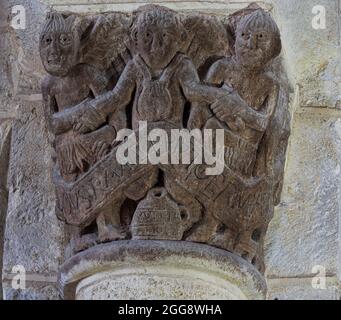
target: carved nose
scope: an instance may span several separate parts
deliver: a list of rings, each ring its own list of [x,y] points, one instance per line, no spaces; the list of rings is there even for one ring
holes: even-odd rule
[[[248,45],[249,49],[256,49],[257,47],[257,37],[255,35],[251,35],[249,41],[248,40]]]
[[[162,37],[158,36],[155,36],[153,40],[153,49],[158,49],[162,47],[163,43]]]
[[[57,54],[60,53],[60,49],[58,43],[58,41],[54,40],[52,40],[52,46],[53,52]]]

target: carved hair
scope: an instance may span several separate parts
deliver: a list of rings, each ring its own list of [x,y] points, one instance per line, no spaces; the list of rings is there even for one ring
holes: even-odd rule
[[[137,41],[138,27],[144,28],[151,25],[158,25],[161,23],[162,27],[175,27],[175,29],[179,31],[180,36],[179,40],[183,43],[180,45],[183,45],[188,36],[184,26],[180,17],[178,13],[166,7],[150,4],[152,5],[146,5],[141,7],[137,10],[133,12],[133,23],[130,29],[130,42],[128,46],[132,53],[132,54],[136,54],[137,45]]]
[[[272,34],[274,39],[273,50],[271,57],[274,58],[280,54],[281,48],[281,43],[280,32],[276,23],[273,19],[270,14],[266,12],[262,9],[258,9],[252,13],[243,17],[240,21],[237,26],[237,32],[240,32],[246,29],[263,30]]]
[[[145,5],[140,8],[134,12],[135,20],[132,27],[132,32],[136,32],[138,25],[143,27],[148,25],[159,24],[160,21],[162,21],[162,26],[176,26],[180,30],[184,28],[184,27],[177,12],[170,9],[166,7],[155,5]]]
[[[46,17],[46,21],[43,27],[41,35],[51,32],[56,32],[69,33],[73,31],[73,25],[75,20],[75,16],[71,15],[67,17],[66,18],[63,14],[56,12],[49,12]]]

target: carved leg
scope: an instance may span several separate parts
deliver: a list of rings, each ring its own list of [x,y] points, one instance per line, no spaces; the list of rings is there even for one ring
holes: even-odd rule
[[[167,191],[171,196],[179,205],[183,206],[188,215],[187,220],[187,229],[191,227],[201,219],[202,215],[202,206],[195,198],[191,193],[186,190],[172,179],[169,174],[165,171],[165,187]]]
[[[209,239],[208,243],[214,246],[224,249],[224,250],[233,251],[235,244],[237,236],[238,235],[236,231],[229,228],[222,223],[219,223],[217,226],[215,231],[211,238]]]
[[[204,216],[202,220],[194,227],[192,233],[185,239],[188,241],[204,243],[206,243],[215,235],[219,222],[207,212]]]
[[[111,205],[104,209],[99,215],[96,220],[97,225],[98,229],[98,238],[99,242],[106,242],[123,239],[126,237],[126,233],[122,229],[120,223],[120,209],[123,202],[123,197],[122,199],[117,200]]]
[[[77,251],[77,247],[79,247],[79,244],[81,236],[81,232],[80,228],[76,226],[70,226],[72,225],[68,226],[70,237],[70,242],[72,250],[73,251]]]
[[[70,226],[71,228],[71,232],[70,230],[71,236],[71,247],[73,252],[76,253],[87,249],[92,246],[96,244],[95,238],[94,238],[93,234],[87,234],[82,236],[81,233],[81,228],[79,227],[74,226]]]

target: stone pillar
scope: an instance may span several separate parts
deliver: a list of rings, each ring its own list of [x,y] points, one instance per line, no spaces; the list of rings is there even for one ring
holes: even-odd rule
[[[9,162],[9,158],[11,138],[12,118],[10,102],[12,95],[11,77],[9,71],[9,67],[7,58],[10,52],[10,39],[7,21],[7,4],[4,0],[0,0],[0,5],[1,9],[0,14],[0,53],[1,51],[0,58],[0,266],[3,266],[3,253],[4,241],[5,225],[8,203],[8,190],[7,181]],[[0,299],[3,297],[2,292],[2,278],[3,274],[1,268],[0,273]]]
[[[64,263],[61,269],[59,281],[62,294],[65,299],[94,300],[145,299],[217,299],[230,300],[265,299],[266,285],[264,277],[250,264],[236,255],[223,250],[200,244],[178,241],[131,241],[119,241],[94,247],[75,256]]]
[[[0,180],[0,265],[2,265],[3,259],[3,247],[4,239],[5,223],[7,211],[8,198],[7,179],[8,166],[9,162],[9,158],[11,135],[11,120],[2,120],[0,117]],[[2,297],[2,284],[0,281],[0,297]],[[2,270],[0,270],[0,275],[2,279]]]
[[[12,133],[11,148],[9,155],[7,193],[8,191],[8,207],[4,207],[1,199],[0,206],[4,229],[2,276],[3,297],[8,300],[53,299],[58,299],[58,293],[55,286],[58,268],[63,259],[63,241],[64,232],[62,223],[58,221],[54,209],[54,191],[51,179],[51,148],[43,115],[44,111],[41,93],[41,80],[44,76],[38,52],[38,42],[41,25],[44,20],[45,12],[45,7],[40,1],[22,0],[18,1],[2,0],[1,3],[0,46],[0,132],[8,121],[1,123],[1,119],[11,119],[11,129]],[[20,28],[13,28],[10,23],[17,14],[17,10],[10,10],[15,6],[19,6],[26,19],[26,24]],[[12,280],[18,270],[25,271],[26,278],[25,289],[12,288]],[[1,185],[7,175],[0,170],[0,177]]]

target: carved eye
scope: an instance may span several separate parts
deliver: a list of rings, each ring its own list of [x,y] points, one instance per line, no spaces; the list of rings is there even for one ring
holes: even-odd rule
[[[51,43],[52,41],[53,40],[49,37],[48,37],[46,38],[45,39],[45,44],[47,44],[47,45]]]
[[[146,34],[147,39],[148,38],[152,35],[148,32]]]
[[[63,45],[65,45],[69,43],[70,41],[69,37],[66,35],[61,35],[60,38],[60,43]]]
[[[259,34],[258,36],[259,38],[263,38],[263,34]]]

